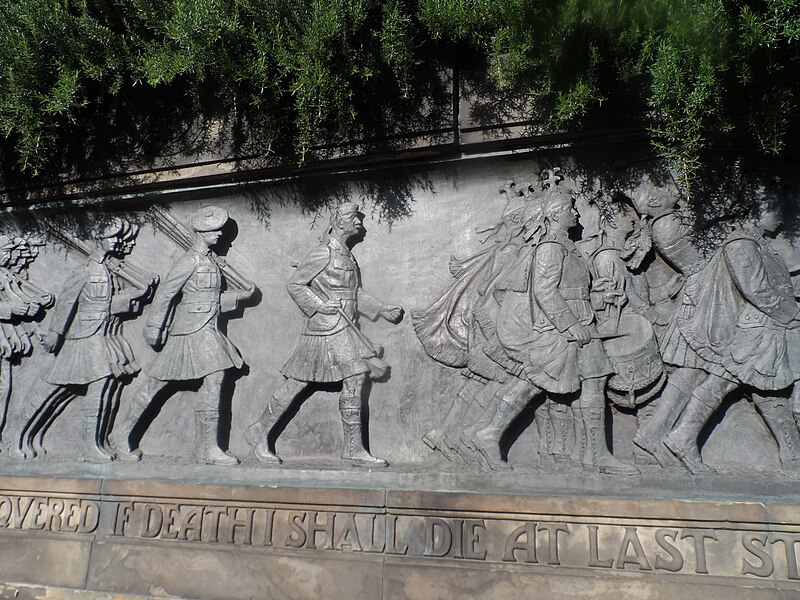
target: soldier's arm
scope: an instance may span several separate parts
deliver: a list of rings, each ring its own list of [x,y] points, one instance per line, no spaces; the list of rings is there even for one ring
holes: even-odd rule
[[[786,324],[791,322],[798,312],[798,306],[793,297],[793,293],[783,294],[772,286],[769,281],[766,266],[762,259],[758,245],[751,240],[741,239],[732,241],[725,245],[723,252],[729,271],[738,290],[746,300],[781,323]]]
[[[561,272],[566,252],[560,244],[549,242],[543,242],[536,250],[534,257],[534,263],[531,275],[532,283],[533,301],[537,302],[539,306],[547,317],[560,332],[564,332],[579,321],[572,312],[558,289],[561,278]]]
[[[161,282],[152,301],[146,327],[157,328],[161,331],[165,326],[168,313],[173,302],[193,273],[195,266],[194,261],[191,255],[186,255],[177,261],[163,282]]]
[[[290,278],[287,284],[287,290],[292,299],[307,317],[313,316],[326,300],[317,295],[309,286],[313,279],[326,268],[330,260],[330,251],[326,245],[320,245],[311,252],[297,268]]]
[[[50,312],[50,320],[48,324],[49,331],[57,335],[62,336],[66,333],[74,316],[77,306],[79,297],[83,289],[87,282],[86,272],[81,268],[78,272],[72,274],[57,297],[56,305]]]
[[[369,319],[374,321],[380,316],[380,312],[384,305],[384,303],[361,288],[359,288],[357,292],[358,306],[358,312]]]

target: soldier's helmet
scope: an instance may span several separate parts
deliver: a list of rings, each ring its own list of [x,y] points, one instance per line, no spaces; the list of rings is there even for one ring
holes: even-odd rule
[[[191,224],[194,231],[199,233],[221,230],[229,218],[228,212],[222,208],[214,206],[209,206],[201,209],[194,214],[191,220]]]

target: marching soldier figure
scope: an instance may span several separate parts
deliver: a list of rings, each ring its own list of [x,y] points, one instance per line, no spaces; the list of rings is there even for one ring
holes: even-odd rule
[[[763,207],[752,224],[730,233],[702,272],[702,283],[693,312],[681,313],[675,322],[681,333],[680,344],[674,343],[665,347],[665,360],[672,361],[694,352],[702,360],[703,380],[691,391],[691,397],[672,431],[662,441],[692,474],[699,475],[715,474],[715,470],[703,462],[697,441],[702,429],[727,396],[739,387],[747,386],[756,407],[776,439],[783,469],[797,469],[800,464],[800,437],[789,406],[790,387],[797,377],[794,353],[789,345],[793,340],[792,329],[800,312],[788,269],[782,258],[770,247],[768,238],[774,235],[781,223],[775,207]]]
[[[5,425],[8,409],[8,405],[12,390],[12,364],[21,357],[29,355],[33,347],[32,341],[33,333],[39,329],[36,320],[44,310],[54,306],[56,296],[37,287],[28,280],[27,268],[38,254],[37,242],[24,238],[13,238],[3,235],[0,238],[0,406],[2,410],[1,424]]]
[[[171,382],[203,380],[195,410],[196,430],[195,458],[200,463],[222,465],[238,465],[238,459],[221,449],[218,444],[219,406],[225,371],[242,367],[243,361],[238,349],[218,329],[219,313],[235,310],[239,303],[250,298],[255,292],[255,287],[251,282],[249,289],[242,291],[222,291],[223,278],[218,258],[211,249],[218,243],[229,216],[223,208],[208,207],[196,212],[191,223],[196,236],[192,247],[176,263],[157,291],[150,310],[144,335],[148,344],[157,349],[163,342],[163,349],[145,368],[143,379],[133,399],[128,405],[124,415],[115,425],[108,440],[120,459],[136,461],[141,460],[141,451],[130,447],[131,432],[157,393]]]
[[[343,458],[355,466],[386,466],[387,462],[370,454],[363,445],[361,413],[363,386],[369,373],[375,370],[378,353],[358,328],[357,321],[359,313],[373,320],[379,317],[396,324],[402,319],[403,309],[399,306],[384,304],[361,289],[359,267],[350,249],[364,237],[363,215],[356,203],[342,203],[331,215],[328,241],[313,250],[299,266],[286,287],[290,296],[307,317],[300,340],[294,352],[281,370],[286,380],[273,395],[260,419],[249,427],[246,433],[258,459],[264,462],[281,463],[280,459],[270,448],[268,437],[296,397],[312,383],[343,382],[339,405],[344,431]]]
[[[608,450],[605,434],[605,385],[613,369],[598,337],[593,309],[621,302],[620,292],[592,290],[589,267],[568,236],[568,231],[577,224],[577,214],[570,192],[552,189],[536,206],[536,212],[528,222],[530,249],[495,287],[495,293],[503,296],[497,323],[498,339],[509,356],[523,365],[523,372],[499,390],[501,398],[489,423],[475,434],[471,442],[492,469],[510,469],[502,459],[499,445],[502,435],[530,402],[544,397],[545,393],[561,395],[580,392],[575,408],[582,417],[585,447],[582,459],[585,468],[611,474],[630,475],[638,473],[638,469],[619,460]]]
[[[37,454],[31,446],[36,436],[42,435],[75,396],[82,395],[84,399],[82,407],[84,448],[82,456],[83,460],[95,462],[111,461],[113,457],[103,446],[102,410],[123,380],[141,370],[126,339],[117,333],[115,315],[129,313],[140,298],[150,292],[136,288],[123,293],[116,273],[109,268],[108,258],[119,252],[126,224],[123,219],[115,218],[98,232],[99,246],[89,257],[87,264],[68,279],[51,314],[47,334],[42,345],[47,351],[57,353],[56,360],[49,372],[43,376],[41,384],[45,386],[44,398],[38,406],[35,401],[42,396],[34,391],[22,409],[21,419],[12,419],[12,432],[16,437],[11,452],[23,457]]]

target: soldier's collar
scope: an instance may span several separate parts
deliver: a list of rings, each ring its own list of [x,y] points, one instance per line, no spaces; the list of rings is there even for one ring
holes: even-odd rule
[[[346,256],[351,257],[352,255],[351,251],[335,237],[330,237],[328,242],[330,246]]]

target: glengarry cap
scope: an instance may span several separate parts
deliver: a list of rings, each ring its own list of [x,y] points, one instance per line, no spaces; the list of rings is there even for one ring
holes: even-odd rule
[[[195,232],[202,232],[217,231],[221,229],[229,219],[228,212],[222,208],[213,206],[209,206],[203,208],[196,212],[192,218],[191,223],[192,227]]]

